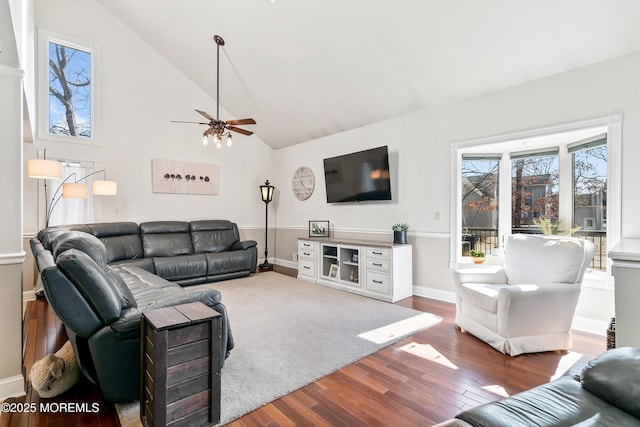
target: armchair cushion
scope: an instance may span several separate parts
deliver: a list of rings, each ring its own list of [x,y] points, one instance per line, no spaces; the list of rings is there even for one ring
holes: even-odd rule
[[[574,283],[582,280],[582,275],[585,267],[585,252],[583,240],[568,238],[560,238],[549,236],[540,236],[519,234],[510,236],[506,244],[505,271],[509,284],[529,283],[535,284],[559,282],[564,283]]]

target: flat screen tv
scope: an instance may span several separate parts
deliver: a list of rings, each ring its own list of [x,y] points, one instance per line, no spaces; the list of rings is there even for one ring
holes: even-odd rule
[[[351,202],[360,201],[377,201],[392,200],[390,178],[388,150],[386,145],[366,150],[324,159],[324,167],[327,203]]]

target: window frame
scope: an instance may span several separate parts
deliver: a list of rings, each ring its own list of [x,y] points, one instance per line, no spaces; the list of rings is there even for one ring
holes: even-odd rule
[[[533,138],[544,137],[575,131],[586,131],[597,128],[604,128],[607,135],[608,158],[607,171],[607,252],[619,242],[621,234],[621,172],[622,114],[615,114],[609,116],[555,126],[452,143],[451,148],[451,168],[453,175],[451,193],[451,210],[453,217],[450,226],[450,269],[454,269],[467,265],[469,261],[462,256],[461,226],[462,214],[461,192],[462,180],[461,176],[462,154],[477,150],[481,152],[482,148],[496,143],[513,143]],[[612,290],[611,262],[608,258],[606,272],[592,270],[586,277],[583,285]],[[508,171],[507,176],[511,176],[511,157],[507,152],[512,150],[504,150],[500,166],[500,173]],[[571,156],[565,143],[560,150],[559,155],[560,168],[566,167],[566,162],[571,163]],[[560,212],[572,212],[573,204],[572,197],[560,197]],[[505,226],[511,221],[500,220],[498,234],[501,241],[512,231]],[[572,194],[572,180],[560,180],[560,194]],[[505,197],[510,197],[511,189],[500,184],[499,200],[506,200]],[[562,207],[563,203],[569,203],[568,210]],[[550,146],[559,144],[550,142]]]
[[[97,45],[68,36],[56,33],[39,27],[38,32],[38,59],[37,63],[38,99],[37,109],[38,113],[37,121],[38,139],[45,141],[67,142],[88,145],[99,145],[99,115],[96,99],[100,96],[99,67],[100,50]],[[77,50],[81,50],[89,53],[91,57],[91,99],[90,103],[91,113],[91,137],[53,134],[49,132],[50,97],[49,92],[49,42],[66,46]]]

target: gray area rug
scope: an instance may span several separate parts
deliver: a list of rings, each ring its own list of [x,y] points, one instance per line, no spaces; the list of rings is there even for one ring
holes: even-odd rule
[[[198,286],[193,288],[212,287],[222,292],[222,301],[226,305],[236,345],[222,370],[221,424],[227,423],[253,410],[381,349],[411,334],[441,322],[439,316],[313,284],[274,272],[255,274],[246,278]],[[123,427],[140,426],[138,401],[117,406]]]

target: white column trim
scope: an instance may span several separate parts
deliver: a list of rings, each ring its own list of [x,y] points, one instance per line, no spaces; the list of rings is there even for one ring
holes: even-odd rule
[[[21,264],[23,263],[26,255],[26,251],[22,251],[17,253],[12,253],[0,254],[0,265],[4,265]]]
[[[13,397],[18,397],[26,395],[25,390],[25,378],[21,375],[16,375],[16,376],[0,379],[0,401],[3,401],[8,398]]]

